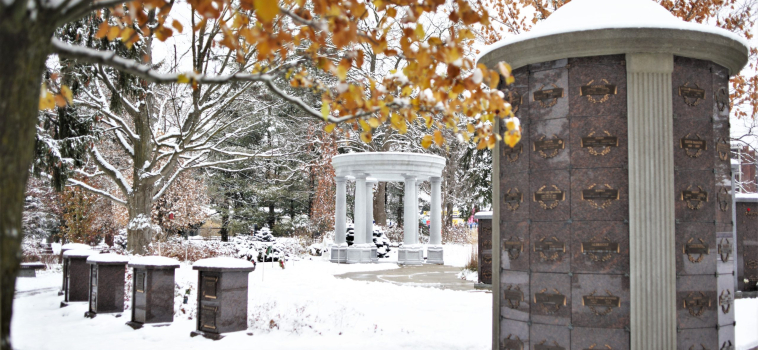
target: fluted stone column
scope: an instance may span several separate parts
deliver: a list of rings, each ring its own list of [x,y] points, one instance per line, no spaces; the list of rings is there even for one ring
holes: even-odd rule
[[[341,263],[346,262],[346,250],[347,246],[346,241],[346,177],[337,176],[335,179],[336,187],[335,210],[335,243],[331,249],[330,262]]]
[[[354,244],[347,248],[347,263],[362,263],[371,262],[370,255],[370,247],[366,241],[366,219],[367,221],[366,206],[366,180],[367,176],[364,174],[355,176],[356,186],[354,213]]]
[[[641,53],[626,55],[628,101],[629,171],[630,261],[631,349],[675,349],[677,345],[675,254],[675,203],[673,143],[673,113],[671,88],[672,84],[673,58],[672,54],[656,54]]]
[[[417,179],[413,176],[405,176],[404,211],[404,245],[398,251],[398,264],[407,265],[417,265],[423,263],[423,249],[418,243],[418,204]]]
[[[366,181],[366,243],[371,245],[370,247],[371,249],[370,258],[372,262],[378,262],[377,252],[377,248],[375,244],[373,244],[373,224],[374,220],[373,213],[373,185],[377,182],[374,178],[370,181]]]
[[[430,178],[431,188],[430,219],[430,241],[427,250],[427,263],[444,264],[443,253],[443,249],[441,243],[442,220],[441,197],[441,184],[442,180],[439,176]]]

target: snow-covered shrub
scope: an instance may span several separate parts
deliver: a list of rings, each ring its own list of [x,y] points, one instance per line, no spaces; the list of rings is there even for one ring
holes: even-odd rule
[[[465,244],[471,244],[474,238],[472,234],[472,230],[469,229],[467,225],[451,225],[443,228],[442,233],[442,243]]]

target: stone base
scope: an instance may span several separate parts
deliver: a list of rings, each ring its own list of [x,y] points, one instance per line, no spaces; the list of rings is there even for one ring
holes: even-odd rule
[[[63,300],[60,304],[60,308],[67,307],[68,305],[68,303],[64,301]]]
[[[61,290],[61,291],[58,292],[58,296],[62,296],[66,293],[65,292]]]
[[[208,339],[217,340],[224,338],[224,336],[220,334],[214,333],[209,333],[201,331],[192,331],[190,334],[191,338],[199,335],[204,337]]]
[[[443,252],[443,248],[440,246],[429,246],[427,249],[427,260],[426,262],[430,264],[435,264],[444,265]]]
[[[347,261],[347,251],[348,247],[347,246],[343,246],[333,245],[330,250],[330,261],[334,263],[346,263]]]
[[[130,321],[125,324],[136,330],[141,328],[145,325],[144,324],[140,322]]]
[[[17,277],[36,277],[36,273],[35,269],[21,268],[18,273]]]
[[[373,253],[376,257],[376,249],[374,246],[373,252],[371,247],[358,247],[355,245],[351,246],[346,249],[347,255],[346,263],[350,264],[359,263],[372,263],[373,261],[371,254]]]
[[[371,253],[370,255],[372,264],[373,263],[378,263],[379,258],[378,257],[378,248],[375,246],[374,245],[371,249]]]
[[[419,247],[400,247],[398,250],[398,265],[419,265],[423,264],[423,248]]]
[[[88,311],[84,313],[84,317],[87,318],[95,318],[97,315],[97,313],[89,311]]]

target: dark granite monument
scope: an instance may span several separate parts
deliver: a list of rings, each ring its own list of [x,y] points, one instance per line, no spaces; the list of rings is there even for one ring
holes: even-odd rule
[[[67,273],[68,265],[68,261],[64,257],[64,252],[71,250],[89,250],[92,248],[88,245],[77,243],[68,243],[61,246],[60,255],[60,261],[62,265],[62,284],[60,292],[59,290],[59,295],[64,295],[67,283],[68,271]]]
[[[738,291],[743,292],[742,294],[754,296],[758,295],[758,195],[737,194],[735,199],[736,203],[736,218],[737,250],[737,277]]]
[[[30,262],[28,263],[21,263],[19,272],[17,277],[36,277],[36,270],[45,269],[45,264],[40,262]]]
[[[89,291],[88,293],[89,279],[89,267],[86,262],[89,256],[98,254],[98,251],[88,250],[75,250],[69,250],[63,253],[63,258],[66,265],[65,276],[66,283],[64,286],[65,302],[71,302],[88,301]]]
[[[221,339],[221,333],[239,331],[247,329],[248,279],[249,273],[255,269],[254,265],[246,260],[223,257],[198,260],[193,265],[193,269],[198,271],[198,302],[196,331],[191,332],[191,336],[201,335],[213,339]]]
[[[89,290],[89,311],[85,313],[85,317],[93,317],[99,313],[119,313],[124,311],[124,297],[126,265],[129,260],[127,256],[112,254],[97,254],[89,257],[86,262],[90,267]]]
[[[522,141],[512,148],[500,142],[493,155],[493,239],[500,244],[500,254],[494,254],[493,294],[496,313],[493,319],[493,349],[565,350],[570,349],[727,349],[734,343],[733,262],[730,258],[732,216],[729,147],[729,76],[738,73],[747,60],[745,43],[725,32],[714,33],[713,28],[683,23],[651,0],[634,0],[598,2],[573,0],[538,25],[521,40],[518,35],[483,55],[480,62],[492,69],[502,60],[513,65],[514,84],[499,87],[522,125]],[[628,13],[645,9],[647,22],[623,27]]]
[[[477,268],[479,284],[492,285],[492,273],[493,269],[492,262],[492,212],[477,212],[474,217],[478,220],[478,270]]]
[[[129,262],[128,267],[133,268],[132,305],[131,321],[126,323],[135,329],[141,328],[143,324],[173,322],[174,308],[175,269],[179,267],[179,263],[174,259],[156,256],[150,256],[135,259]]]

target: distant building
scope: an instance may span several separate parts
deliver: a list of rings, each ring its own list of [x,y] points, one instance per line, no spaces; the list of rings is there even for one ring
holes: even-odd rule
[[[745,145],[738,145],[732,144],[731,150],[732,152],[732,159],[737,160],[740,165],[740,170],[735,176],[737,192],[742,193],[758,193],[758,179],[757,175],[758,161],[755,150]]]

